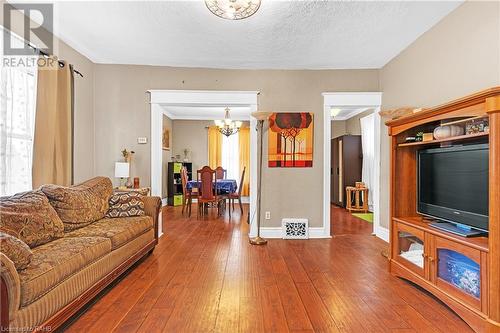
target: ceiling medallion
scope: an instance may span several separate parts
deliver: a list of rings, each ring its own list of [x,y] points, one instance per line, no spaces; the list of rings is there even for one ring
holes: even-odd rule
[[[259,8],[262,0],[205,0],[205,3],[208,9],[214,14],[219,17],[230,20],[239,20],[247,18],[253,15]]]
[[[233,134],[235,134],[239,131],[241,126],[242,126],[242,122],[240,121],[232,121],[229,114],[230,109],[226,107],[225,112],[225,119],[223,120],[216,120],[214,121],[216,126],[217,126],[218,131],[227,137],[228,137]]]

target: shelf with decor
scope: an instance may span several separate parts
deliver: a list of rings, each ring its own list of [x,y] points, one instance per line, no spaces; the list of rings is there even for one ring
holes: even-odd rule
[[[186,162],[168,162],[167,179],[167,201],[168,205],[173,206],[178,206],[182,205],[183,199],[183,192],[181,176],[181,170],[183,166],[187,169],[188,180],[192,180],[192,163]]]
[[[392,274],[410,281],[429,291],[452,309],[476,332],[487,332],[500,331],[500,246],[500,205],[488,203],[500,201],[500,169],[488,167],[500,165],[500,87],[495,87],[430,109],[386,122],[391,140],[391,180],[390,243],[389,266]],[[464,237],[470,230],[479,232],[477,237]],[[447,201],[436,206],[433,200],[443,200],[443,194]],[[481,210],[481,220],[476,220],[475,209]],[[409,138],[423,141],[407,142]],[[456,207],[458,201],[462,206]]]
[[[429,145],[441,143],[458,143],[462,141],[468,141],[477,139],[482,138],[486,138],[489,136],[489,132],[479,132],[481,133],[468,134],[440,139],[435,139],[428,141],[423,141],[406,143],[402,143],[398,144],[398,147],[416,146]]]

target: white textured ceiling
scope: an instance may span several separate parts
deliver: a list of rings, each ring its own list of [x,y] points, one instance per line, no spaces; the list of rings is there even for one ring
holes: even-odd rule
[[[342,107],[338,108],[332,107],[331,110],[332,114],[331,115],[331,119],[334,121],[342,121],[347,120],[357,115],[374,108],[368,107]]]
[[[212,107],[214,106],[162,106],[163,108],[171,119],[183,119],[187,120],[191,119],[202,120],[220,120],[224,119],[226,106]],[[250,120],[250,111],[251,111],[249,107],[230,107],[230,116],[232,120]]]
[[[231,21],[218,18],[209,12],[202,0],[191,1],[121,2],[61,2],[56,4],[55,19],[56,35],[97,63],[135,64],[219,68],[281,69],[380,68],[388,62],[421,35],[458,6],[461,2],[446,1],[442,2],[430,1],[347,2],[327,1],[281,1],[263,0],[260,10],[253,16],[245,20]]]

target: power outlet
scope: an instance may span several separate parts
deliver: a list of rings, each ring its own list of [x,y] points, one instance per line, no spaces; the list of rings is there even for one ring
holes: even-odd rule
[[[147,144],[147,137],[138,137],[137,139],[137,143],[140,144]]]
[[[271,219],[271,215],[270,211],[266,211],[265,214],[265,218],[266,220],[270,220]]]

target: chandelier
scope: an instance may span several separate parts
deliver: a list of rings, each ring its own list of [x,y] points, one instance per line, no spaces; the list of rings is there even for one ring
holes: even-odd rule
[[[221,18],[232,20],[239,20],[247,18],[253,15],[259,8],[262,0],[204,0],[207,7],[212,13]]]
[[[242,125],[242,121],[232,121],[229,114],[230,109],[226,107],[225,112],[225,116],[224,120],[216,120],[214,121],[216,126],[217,126],[219,132],[228,137],[233,134],[237,133]]]

